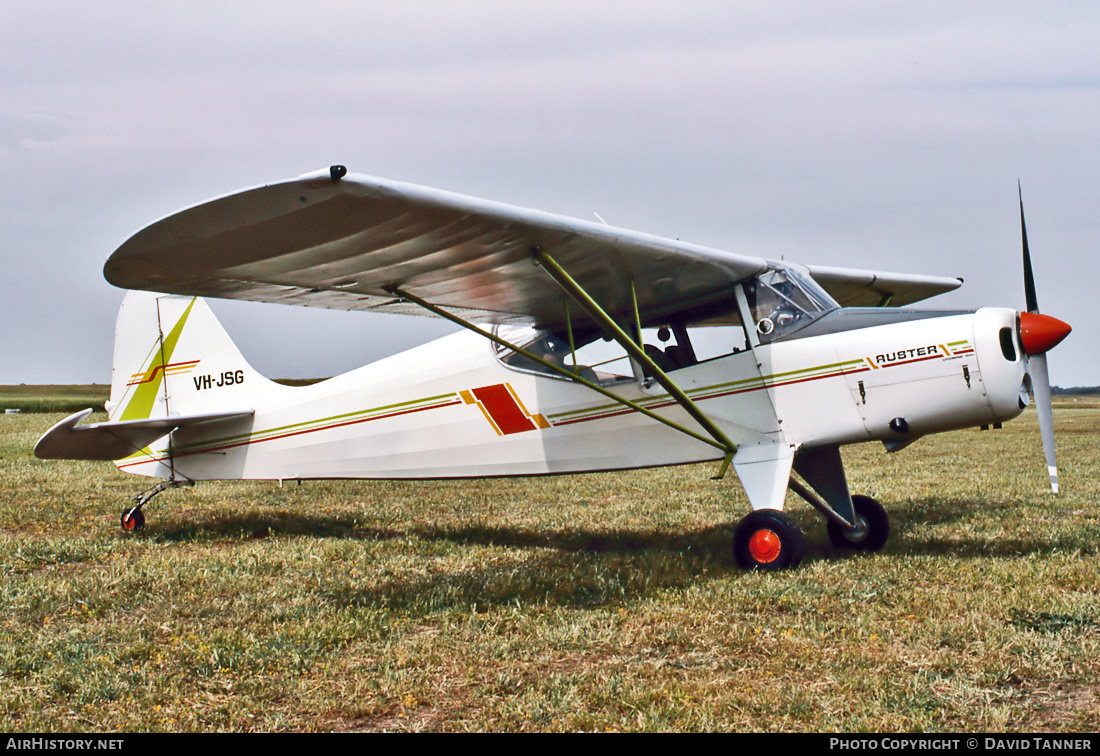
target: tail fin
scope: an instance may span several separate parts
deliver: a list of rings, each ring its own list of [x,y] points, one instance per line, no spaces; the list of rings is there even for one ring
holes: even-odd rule
[[[202,299],[132,291],[124,299],[117,318],[111,395],[107,408],[110,421],[124,421],[213,412],[255,406],[266,398],[287,390],[258,374],[246,361]]]

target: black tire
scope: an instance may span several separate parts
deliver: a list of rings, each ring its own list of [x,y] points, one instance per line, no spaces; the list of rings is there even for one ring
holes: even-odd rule
[[[733,540],[734,555],[738,565],[744,569],[762,571],[775,571],[794,568],[800,564],[804,553],[804,538],[801,530],[791,517],[780,511],[763,509],[751,512],[737,526]]]
[[[873,552],[877,552],[883,548],[889,536],[889,517],[882,505],[874,499],[866,496],[857,495],[852,497],[852,503],[857,517],[863,521],[865,527],[855,531],[847,530],[832,520],[827,521],[827,535],[834,547]]]
[[[134,532],[142,529],[145,525],[145,518],[140,508],[132,507],[124,510],[122,514],[120,523],[123,530],[129,532]]]

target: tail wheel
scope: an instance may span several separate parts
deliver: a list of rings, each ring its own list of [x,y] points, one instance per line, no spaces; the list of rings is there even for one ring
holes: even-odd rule
[[[883,548],[889,535],[889,518],[885,510],[879,502],[871,497],[857,495],[851,497],[856,516],[861,522],[858,528],[849,531],[830,519],[827,523],[827,533],[830,541],[835,547],[874,552]]]
[[[738,565],[745,569],[768,571],[773,571],[797,567],[800,563],[804,553],[804,539],[801,530],[791,517],[778,510],[756,510],[745,517],[737,527],[734,537],[734,555]]]
[[[122,529],[128,532],[132,532],[137,531],[143,528],[145,524],[145,518],[140,508],[132,507],[123,511],[121,517],[121,525]]]

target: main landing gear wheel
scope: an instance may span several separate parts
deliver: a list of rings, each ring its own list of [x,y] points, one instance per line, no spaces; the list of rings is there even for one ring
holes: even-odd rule
[[[123,511],[121,517],[121,525],[122,529],[128,532],[134,532],[142,529],[145,524],[145,518],[140,508],[136,507],[130,507]]]
[[[797,567],[801,561],[804,551],[804,539],[801,530],[792,518],[781,511],[761,509],[751,512],[738,525],[734,535],[734,556],[739,566],[745,569],[765,571],[773,571]]]
[[[874,499],[866,496],[852,496],[852,501],[857,518],[861,526],[853,530],[848,530],[832,520],[827,521],[827,532],[829,540],[835,547],[874,552],[882,549],[889,535],[889,517],[880,503]]]

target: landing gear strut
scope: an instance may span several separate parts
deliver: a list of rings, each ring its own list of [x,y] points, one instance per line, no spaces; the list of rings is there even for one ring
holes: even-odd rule
[[[145,525],[145,517],[142,511],[142,507],[158,494],[171,488],[194,485],[194,481],[188,480],[169,479],[161,482],[155,486],[132,497],[131,501],[136,502],[135,506],[127,507],[121,514],[121,526],[124,531],[133,532],[141,530]]]

